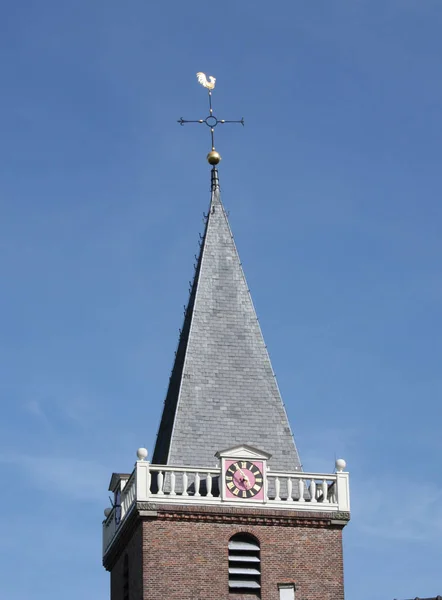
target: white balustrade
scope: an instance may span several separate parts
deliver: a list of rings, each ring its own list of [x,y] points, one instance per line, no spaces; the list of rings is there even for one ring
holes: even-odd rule
[[[310,474],[298,472],[294,473],[273,473],[268,470],[267,475],[269,493],[268,494],[267,502],[271,504],[278,504],[282,505],[284,502],[293,503],[305,504],[304,510],[324,510],[324,506],[313,507],[314,504],[328,505],[326,510],[332,510],[349,511],[348,473],[322,474]],[[341,484],[341,492],[337,494],[337,486]]]
[[[212,488],[212,476],[210,472],[209,472],[206,477],[206,483],[207,497],[212,498],[213,496],[212,492],[211,494]]]
[[[276,476],[274,481],[275,485],[275,500],[276,502],[280,502],[281,501],[280,492],[280,481],[278,477]]]
[[[136,483],[135,470],[127,481],[121,493],[121,518],[123,519],[135,502],[136,498]]]
[[[199,473],[197,473],[195,474],[194,483],[194,495],[195,497],[199,497],[201,496],[200,491],[200,477]]]
[[[103,554],[106,552],[111,543],[115,536],[116,530],[117,529],[115,517],[115,508],[113,508],[109,515],[103,523]]]
[[[186,502],[215,503],[221,502],[219,483],[221,476],[221,470],[216,468],[212,469],[158,465],[153,465],[139,460],[133,473],[126,483],[121,494],[122,518],[128,512],[132,504],[136,501],[152,499],[159,496],[163,497],[165,502],[180,502],[183,497],[187,498]],[[312,504],[330,504],[329,510],[349,510],[348,479],[348,473],[340,472],[333,474],[311,474],[300,472],[285,473],[267,471],[268,495],[266,502],[273,504],[293,503],[306,504],[304,510],[313,510]],[[143,481],[141,488],[138,480],[140,476]],[[148,467],[147,474],[144,470]]]
[[[174,471],[173,470],[170,474],[170,495],[172,496],[176,496],[175,486],[176,484],[176,476]]]
[[[292,496],[293,490],[293,486],[292,479],[289,477],[288,476],[287,483],[287,501],[289,502],[293,502],[293,498]]]
[[[184,496],[188,496],[188,491],[187,493],[188,485],[188,476],[187,472],[183,472],[182,477],[182,482],[183,488],[182,495]]]
[[[299,479],[299,496],[298,501],[300,502],[304,502],[305,500],[304,494],[305,488],[305,484],[303,479]]]
[[[220,473],[220,469],[211,469],[203,468],[197,469],[189,467],[171,467],[163,465],[149,465],[151,483],[150,488],[150,498],[157,496],[164,496],[165,501],[170,501],[171,497],[178,498],[187,497],[191,500],[196,499],[211,499],[220,500],[220,496],[218,486],[214,486],[214,479],[218,480]]]
[[[328,503],[329,502],[328,497],[328,485],[326,480],[323,480],[322,485],[322,500],[324,503]]]
[[[328,489],[328,499],[330,503],[337,503],[336,488],[336,482],[332,482]]]
[[[134,471],[121,489],[121,521],[116,519],[116,506],[111,510],[103,523],[103,553],[109,548],[121,524],[137,502],[143,502],[181,504],[210,504],[214,505],[225,504],[238,506],[242,505],[257,506],[257,500],[240,500],[222,499],[220,491],[222,477],[221,468],[214,469],[160,465],[153,465],[145,460],[137,460]],[[349,496],[349,481],[347,472],[339,471],[333,474],[313,474],[301,472],[274,472],[267,470],[267,494],[262,504],[277,509],[289,508],[293,510],[328,512],[338,511],[346,512],[350,511]]]
[[[163,495],[164,491],[163,493],[164,476],[163,471],[158,471],[157,476],[157,487],[158,485],[157,494],[159,495]]]
[[[309,488],[310,496],[310,501],[311,503],[315,503],[317,502],[316,493],[316,483],[314,479],[312,479],[310,483],[310,490]]]

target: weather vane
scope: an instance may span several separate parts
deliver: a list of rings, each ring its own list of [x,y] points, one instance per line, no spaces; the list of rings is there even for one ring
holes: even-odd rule
[[[216,166],[221,160],[221,155],[215,150],[214,135],[216,126],[220,124],[231,123],[238,123],[244,125],[244,117],[240,120],[220,120],[213,114],[212,101],[212,90],[215,88],[216,78],[212,76],[206,77],[205,73],[199,72],[196,75],[199,83],[208,90],[209,106],[209,114],[205,119],[195,120],[185,120],[181,117],[177,122],[182,126],[186,123],[194,123],[205,124],[210,128],[212,148],[207,157],[209,164]]]

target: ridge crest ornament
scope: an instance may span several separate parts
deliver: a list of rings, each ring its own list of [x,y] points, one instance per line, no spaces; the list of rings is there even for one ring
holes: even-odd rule
[[[215,167],[221,160],[221,155],[215,150],[214,134],[216,126],[225,124],[226,123],[238,123],[244,126],[244,120],[243,116],[240,120],[229,120],[219,119],[213,114],[212,101],[212,90],[215,88],[216,78],[210,75],[208,77],[202,72],[198,72],[196,75],[199,83],[208,90],[209,106],[209,114],[205,119],[193,120],[186,120],[181,117],[177,122],[182,126],[187,123],[194,123],[205,124],[210,128],[211,138],[211,151],[207,154],[207,159],[210,164]]]

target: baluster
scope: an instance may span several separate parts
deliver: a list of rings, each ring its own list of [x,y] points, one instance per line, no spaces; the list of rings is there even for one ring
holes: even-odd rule
[[[183,488],[182,496],[188,496],[187,487],[188,489],[188,476],[187,472],[183,472],[182,476],[182,480]]]
[[[158,494],[158,495],[162,495],[164,494],[163,490],[164,476],[162,471],[159,471],[157,476]]]
[[[281,501],[280,494],[280,481],[278,477],[276,477],[275,480],[275,501]]]
[[[323,479],[322,486],[323,503],[327,503],[329,502],[328,497],[328,488],[327,481]]]
[[[315,503],[317,502],[316,495],[316,483],[314,479],[311,480],[310,489],[310,493],[311,499],[309,500],[313,503]]]
[[[287,480],[287,501],[289,502],[293,502],[292,491],[293,488],[292,481],[291,477],[288,477]]]
[[[333,482],[331,485],[329,492],[329,501],[332,503],[337,503],[336,496],[336,482]]]
[[[305,484],[303,479],[300,479],[299,482],[299,502],[305,502],[304,493],[305,488]]]
[[[208,473],[206,477],[206,481],[207,497],[213,497],[212,492],[212,477],[211,473]]]
[[[200,477],[198,472],[197,474],[196,472],[194,481],[195,493],[195,497],[200,497]]]
[[[149,468],[148,467],[145,471],[145,488],[143,489],[139,489],[138,487],[138,483],[136,483],[135,492],[135,497],[137,497],[138,491],[139,490],[141,494],[145,497],[149,497],[151,493],[151,487],[152,477],[151,472]]]
[[[171,496],[175,496],[176,494],[175,488],[176,484],[176,479],[175,472],[172,471],[170,474],[170,494]]]

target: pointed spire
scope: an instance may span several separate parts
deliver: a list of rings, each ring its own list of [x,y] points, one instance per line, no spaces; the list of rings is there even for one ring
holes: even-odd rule
[[[300,461],[255,311],[220,195],[218,172],[214,166],[211,172],[211,202],[197,265],[167,393],[152,462],[158,464],[214,466],[216,451],[241,444],[249,444],[271,454],[270,465],[273,470],[286,470],[300,468]]]

